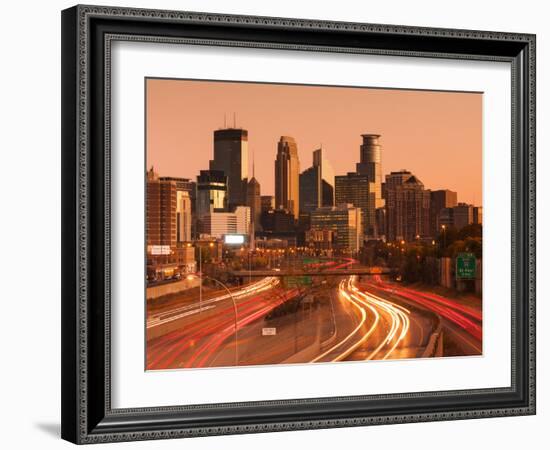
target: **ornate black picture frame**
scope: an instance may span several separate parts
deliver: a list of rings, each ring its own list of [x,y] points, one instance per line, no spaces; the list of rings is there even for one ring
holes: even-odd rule
[[[535,35],[321,21],[90,6],[76,6],[62,12],[62,438],[79,444],[90,443],[353,426],[535,414]],[[110,45],[115,40],[135,40],[164,43],[191,42],[201,45],[217,45],[407,56],[510,62],[512,67],[512,237],[512,356],[511,386],[502,388],[287,400],[129,409],[111,408],[110,297]]]

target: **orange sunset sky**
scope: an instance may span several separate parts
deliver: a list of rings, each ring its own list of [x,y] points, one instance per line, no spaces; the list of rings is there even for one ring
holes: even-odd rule
[[[228,126],[233,126],[233,113],[236,113],[236,125],[249,131],[249,161],[252,166],[252,153],[255,158],[255,175],[261,185],[261,195],[274,195],[274,165],[279,137],[283,135],[293,136],[297,140],[301,172],[312,165],[312,151],[321,146],[336,175],[354,171],[358,160],[362,133],[381,134],[383,174],[402,169],[410,170],[422,181],[427,189],[449,189],[458,192],[458,201],[482,205],[482,93],[420,91],[228,82],[148,79],[146,83],[147,167],[153,165],[160,176],[175,176],[195,179],[201,169],[207,169],[213,153],[213,130],[223,127],[225,113]]]

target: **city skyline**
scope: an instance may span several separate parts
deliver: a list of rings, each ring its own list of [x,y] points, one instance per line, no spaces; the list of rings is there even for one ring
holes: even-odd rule
[[[149,80],[147,103],[146,264],[147,307],[146,370],[328,362],[482,355],[482,295],[483,209],[481,203],[481,95],[422,92],[273,85],[184,82]],[[228,108],[240,113],[239,119],[227,115]]]
[[[224,110],[226,128],[235,126],[248,131],[248,149],[256,155],[255,175],[262,188],[262,195],[275,195],[273,164],[277,155],[277,144],[281,136],[288,135],[296,139],[301,172],[311,166],[312,152],[320,147],[337,175],[343,175],[354,170],[360,156],[361,134],[378,133],[383,150],[382,175],[403,169],[410,170],[422,180],[428,190],[449,189],[458,192],[458,201],[476,204],[482,204],[481,161],[481,94],[381,89],[282,85],[271,84],[148,79],[147,87],[147,165],[163,175],[195,179],[199,172],[208,167],[214,153],[213,134],[224,127]],[[243,172],[252,173],[252,161],[249,157]],[[433,145],[445,143],[445,151],[434,152]],[[343,103],[347,101],[348,115],[343,118]],[[368,104],[363,113],[356,113],[361,104]],[[290,122],[301,114],[306,120]],[[345,129],[355,130],[351,137]],[[279,113],[275,121],[268,118]],[[321,112],[325,119],[316,120]],[[231,113],[236,109],[236,121]],[[455,124],[459,117],[463,123]]]

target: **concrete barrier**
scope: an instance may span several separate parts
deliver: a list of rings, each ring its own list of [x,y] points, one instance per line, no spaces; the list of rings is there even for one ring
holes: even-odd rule
[[[195,287],[199,287],[200,281],[198,278],[195,277],[190,280],[186,278],[182,280],[164,284],[156,286],[148,287],[146,290],[146,297],[148,301],[156,299],[160,297],[172,294],[176,294]]]
[[[431,335],[429,339],[426,347],[420,356],[421,358],[430,357],[443,357],[443,330],[440,324],[435,331]]]
[[[302,363],[312,361],[321,351],[321,321],[318,315],[317,324],[317,331],[315,339],[313,343],[305,348],[296,353],[290,357],[281,362],[283,364]]]

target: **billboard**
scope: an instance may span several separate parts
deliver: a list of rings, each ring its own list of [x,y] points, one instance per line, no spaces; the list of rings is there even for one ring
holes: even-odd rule
[[[239,234],[226,234],[228,235],[224,235],[224,243],[228,245],[240,245],[244,244],[245,240],[245,235]]]
[[[169,245],[149,245],[147,248],[148,253],[151,255],[169,255],[171,254],[171,250]]]

